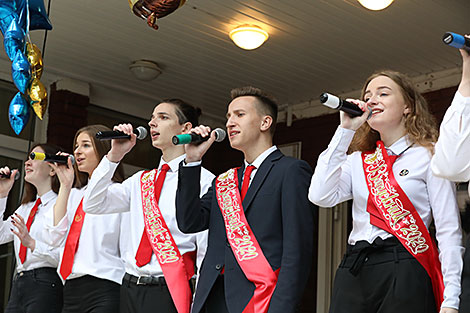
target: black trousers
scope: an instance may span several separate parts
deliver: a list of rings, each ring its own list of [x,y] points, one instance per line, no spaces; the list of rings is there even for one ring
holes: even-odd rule
[[[136,278],[126,273],[121,286],[121,290],[120,313],[177,313],[177,311],[170,294],[169,290],[163,277],[159,280],[155,279],[155,281],[147,284],[136,284]]]
[[[112,281],[95,277],[93,276],[88,275],[78,278],[67,280],[64,287],[64,305],[62,313],[115,313],[119,311],[119,291],[120,285]]]
[[[224,275],[219,275],[210,292],[203,307],[202,312],[205,313],[229,313],[226,304],[225,298],[224,279]]]
[[[32,270],[18,273],[14,279],[9,301],[4,313],[60,313],[62,309],[63,296],[62,293],[62,283],[57,273],[55,268],[40,268]]]
[[[329,313],[437,313],[431,281],[426,271],[416,259],[394,238],[383,241],[379,238],[371,245],[366,242],[359,242],[352,246],[348,246],[348,250],[336,273]]]
[[[459,313],[470,313],[470,236],[466,243],[466,250],[464,256],[464,262],[462,276],[462,281],[461,285],[462,289],[460,297],[460,302]]]

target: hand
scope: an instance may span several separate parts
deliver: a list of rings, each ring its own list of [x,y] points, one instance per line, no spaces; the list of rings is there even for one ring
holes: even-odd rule
[[[459,86],[458,91],[465,97],[470,97],[470,52],[467,51],[463,49],[458,50],[460,51],[462,58],[463,63],[462,64],[462,79]],[[465,35],[465,37],[470,38],[470,35]]]
[[[356,117],[352,117],[346,113],[342,111],[340,111],[340,118],[341,122],[340,124],[342,128],[348,129],[356,131],[368,118],[370,114],[370,110],[371,110],[366,103],[360,100],[352,99],[347,99],[346,101],[350,102],[357,105],[363,112],[364,113],[360,116]]]
[[[52,168],[55,172],[59,180],[60,184],[60,188],[65,187],[63,188],[71,189],[74,181],[74,169],[72,163],[71,158],[68,158],[68,160],[66,164],[55,163],[53,162],[49,163]],[[61,152],[58,152],[57,155],[59,155],[68,156],[69,154]]]
[[[107,155],[108,160],[115,163],[120,162],[125,155],[135,146],[137,136],[133,132],[133,128],[131,124],[118,124],[120,125],[114,126],[113,130],[122,132],[131,136],[131,139],[113,139],[111,142],[111,149]]]
[[[453,308],[441,308],[440,313],[458,313],[458,310]]]
[[[35,247],[35,241],[30,235],[23,218],[15,212],[11,217],[12,224],[17,228],[17,230],[11,229],[11,230],[20,240],[22,245],[23,245],[28,248],[32,251],[34,251]]]
[[[10,178],[0,178],[0,198],[4,198],[7,197],[10,191],[13,186],[15,180],[15,176],[18,171],[19,170],[11,170],[7,167],[2,167],[4,168],[0,168],[0,173],[8,175],[9,174],[10,174]]]
[[[188,163],[200,161],[202,160],[202,156],[205,154],[216,138],[215,132],[211,130],[209,126],[200,125],[190,130],[191,133],[199,134],[203,137],[210,136],[208,140],[198,144],[186,144],[184,145],[186,156],[185,162]]]

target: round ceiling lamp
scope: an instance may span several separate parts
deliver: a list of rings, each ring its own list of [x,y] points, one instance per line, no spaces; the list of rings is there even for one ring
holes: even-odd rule
[[[382,10],[389,6],[394,0],[358,0],[359,3],[367,9],[377,11]]]
[[[134,75],[134,76],[140,80],[145,81],[149,81],[154,79],[158,77],[162,72],[157,63],[152,61],[144,60],[138,60],[133,62],[129,65],[129,69]]]
[[[239,47],[246,50],[252,50],[257,48],[261,46],[268,38],[269,34],[258,26],[254,25],[242,25],[230,31],[229,35],[232,41]]]

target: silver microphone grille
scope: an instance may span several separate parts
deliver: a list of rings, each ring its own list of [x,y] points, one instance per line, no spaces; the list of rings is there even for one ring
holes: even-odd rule
[[[141,126],[140,126],[136,128],[137,133],[138,131],[137,138],[137,139],[141,140],[145,139],[148,133],[147,129],[145,127]]]
[[[225,139],[226,135],[226,131],[220,128],[217,128],[214,130],[216,137],[215,141],[217,142],[221,142]]]

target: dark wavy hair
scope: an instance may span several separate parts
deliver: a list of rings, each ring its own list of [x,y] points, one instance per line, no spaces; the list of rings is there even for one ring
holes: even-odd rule
[[[24,191],[21,203],[23,204],[28,203],[35,200],[37,195],[37,190],[35,186],[28,182],[24,180]],[[32,150],[37,147],[41,148],[45,152],[43,153],[54,155],[61,151],[65,151],[57,145],[46,143],[35,143],[32,147],[28,154],[28,158]],[[51,176],[51,184],[52,190],[56,193],[58,193],[60,187],[60,183],[57,175]]]
[[[102,131],[110,131],[111,129],[106,126],[97,124],[98,125],[92,125],[86,126],[82,128],[77,131],[74,138],[73,145],[75,150],[78,136],[82,133],[88,134],[90,138],[95,152],[98,160],[101,160],[107,153],[111,148],[111,144],[110,140],[102,140],[104,141],[97,140],[95,136],[97,132]],[[74,164],[74,170],[75,174],[74,187],[81,188],[88,184],[88,173],[80,172],[78,168],[77,164]],[[112,179],[115,182],[122,182],[124,178],[124,173],[122,163],[120,163]]]
[[[432,153],[434,152],[434,144],[437,140],[438,136],[438,131],[435,119],[429,110],[427,102],[414,86],[411,80],[404,74],[395,71],[387,70],[383,70],[372,74],[366,81],[362,89],[361,99],[364,99],[364,95],[367,87],[371,80],[380,76],[384,76],[389,78],[395,82],[400,88],[401,93],[407,106],[411,112],[405,116],[405,125],[406,133],[411,143],[415,143],[425,147]],[[349,153],[356,151],[369,151],[375,149],[377,140],[380,140],[380,134],[371,128],[368,123],[364,123],[356,132],[349,149]]]
[[[192,127],[195,127],[199,125],[199,117],[201,114],[201,110],[195,107],[180,99],[176,98],[170,98],[162,101],[161,103],[168,103],[174,105],[176,116],[177,114],[179,124],[181,125],[187,122],[191,123]]]

